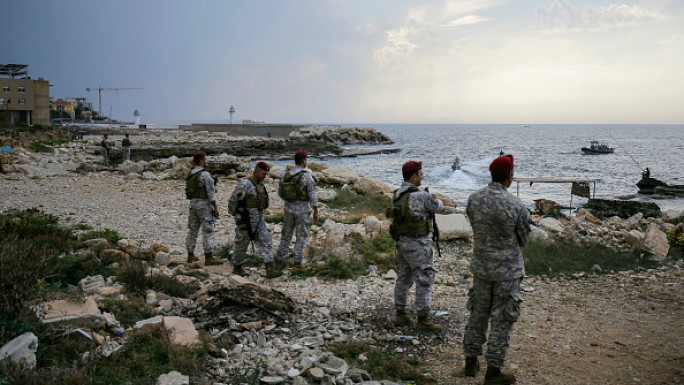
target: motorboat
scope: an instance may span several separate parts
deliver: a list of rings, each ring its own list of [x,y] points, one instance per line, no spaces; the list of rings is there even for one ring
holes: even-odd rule
[[[604,143],[600,143],[597,141],[590,141],[590,147],[582,147],[581,150],[584,154],[609,154],[614,153],[614,148],[608,147],[608,145]]]

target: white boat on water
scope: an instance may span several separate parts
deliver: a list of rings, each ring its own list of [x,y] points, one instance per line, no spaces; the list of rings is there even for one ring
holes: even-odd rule
[[[600,143],[597,141],[590,141],[590,147],[582,147],[581,149],[584,154],[609,154],[614,153],[614,148],[609,147],[606,143]]]

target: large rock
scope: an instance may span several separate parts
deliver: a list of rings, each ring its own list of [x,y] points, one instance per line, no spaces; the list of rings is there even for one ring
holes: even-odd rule
[[[674,209],[668,209],[665,213],[662,219],[665,222],[677,225],[676,224],[684,222],[684,211],[682,211]]]
[[[544,217],[539,223],[539,227],[547,231],[550,231],[555,233],[559,233],[563,232],[564,229],[561,223],[561,222],[554,218],[548,217]]]
[[[42,322],[49,324],[66,323],[72,325],[96,327],[107,323],[101,314],[94,297],[88,297],[84,299],[58,300],[44,303],[41,307],[42,311]]]
[[[650,224],[646,231],[642,245],[642,249],[652,254],[655,260],[661,260],[667,256],[670,246],[668,242],[666,233],[661,230],[654,224]]]
[[[455,214],[445,215],[437,214],[435,217],[440,233],[440,240],[464,239],[468,239],[472,238],[473,233],[471,225],[463,214]]]
[[[0,348],[0,368],[5,368],[10,362],[16,364],[21,364],[29,368],[35,367],[36,363],[36,358],[35,353],[38,347],[38,339],[32,332],[27,332],[15,338]]]
[[[379,196],[383,195],[387,193],[391,193],[394,189],[390,186],[380,180],[376,178],[368,177],[360,177],[353,183],[352,190],[360,194],[372,196]]]
[[[630,230],[629,232],[625,231],[623,232],[624,236],[626,242],[633,247],[636,247],[642,244],[644,237],[644,233],[638,230]]]
[[[186,376],[181,373],[177,371],[172,371],[167,374],[163,374],[158,377],[157,381],[157,385],[189,385],[190,381],[189,376]]]
[[[369,216],[365,218],[364,224],[367,237],[374,237],[379,235],[382,229],[382,224],[377,217],[373,216]]]
[[[651,217],[658,218],[662,216],[662,213],[658,205],[652,202],[627,201],[596,199],[591,199],[585,206],[585,208],[589,209],[593,215],[603,219],[613,216],[618,216],[625,219],[630,217],[638,213],[642,213],[646,217]]]
[[[359,177],[355,172],[350,169],[342,167],[338,167],[332,168],[325,169],[321,171],[322,176],[321,181],[332,184],[337,184],[341,185],[354,183]]]
[[[531,232],[529,238],[530,241],[540,241],[546,240],[550,239],[548,233],[544,230],[535,225],[531,226]]]
[[[118,166],[119,171],[123,174],[128,174],[133,173],[142,174],[146,170],[145,166],[147,162],[134,162],[127,160]]]

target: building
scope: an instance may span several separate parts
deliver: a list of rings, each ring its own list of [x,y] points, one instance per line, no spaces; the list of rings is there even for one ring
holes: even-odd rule
[[[28,65],[18,64],[0,64],[0,119],[7,119],[13,124],[19,124],[32,125],[36,124],[49,125],[50,123],[49,81],[42,78],[35,80],[28,76]]]
[[[65,100],[60,98],[55,101],[51,101],[50,104],[51,117],[56,121],[67,122],[73,122],[75,119],[77,101],[74,99],[67,99]]]

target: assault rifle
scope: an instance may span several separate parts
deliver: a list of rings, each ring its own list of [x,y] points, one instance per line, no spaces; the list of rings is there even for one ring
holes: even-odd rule
[[[252,228],[251,223],[251,219],[249,211],[246,205],[246,194],[239,202],[238,209],[237,207],[237,212],[240,216],[240,221],[242,225],[246,226],[247,233],[250,240],[250,244],[252,245],[252,249],[254,250],[254,243],[255,235]]]
[[[438,253],[438,255],[440,259],[442,258],[441,251],[439,243],[440,235],[439,229],[436,220],[436,214],[432,213],[433,234],[432,237],[433,241],[435,242]],[[429,188],[425,186],[425,192],[429,193]]]

